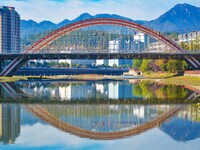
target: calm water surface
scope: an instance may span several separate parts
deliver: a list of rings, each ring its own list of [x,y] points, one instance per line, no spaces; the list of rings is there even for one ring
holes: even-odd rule
[[[198,87],[193,87],[166,85],[158,83],[139,81],[94,81],[90,82],[78,81],[24,81],[20,81],[15,83],[0,83],[0,150],[9,149],[79,149],[83,150],[88,149],[112,150],[131,149],[150,149],[175,150],[179,149],[184,150],[200,150],[200,111]]]

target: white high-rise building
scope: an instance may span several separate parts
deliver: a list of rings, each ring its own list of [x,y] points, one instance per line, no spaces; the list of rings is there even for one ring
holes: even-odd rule
[[[144,43],[145,41],[145,34],[143,33],[138,33],[134,35],[134,39],[135,41],[139,41]]]
[[[118,40],[111,40],[113,41],[109,41],[109,52],[112,53],[118,53],[120,49],[120,44],[122,43]],[[112,66],[117,65],[115,66],[119,66],[119,59],[111,59],[108,61],[108,65],[112,67]]]
[[[143,33],[139,32],[140,33],[136,33],[134,36],[134,44],[133,42],[134,46],[133,44],[134,50],[139,51],[145,50],[148,46],[148,44],[149,44],[151,39],[150,38],[150,37]]]
[[[71,59],[61,59],[60,58],[59,63],[69,63],[67,64],[71,65],[72,61]]]
[[[111,40],[113,41],[109,41],[109,51],[112,52],[119,52],[120,48],[121,48],[120,44],[121,44],[120,40]]]
[[[127,65],[132,66],[132,60],[122,59],[124,60],[120,59],[122,60],[118,59],[110,59],[108,62],[108,64],[110,67],[117,66]],[[119,53],[121,50],[122,46],[122,42],[119,40],[112,40],[114,41],[109,41],[109,52],[112,53]]]
[[[104,64],[104,60],[102,59],[97,59],[96,62],[96,66],[99,66]]]
[[[20,17],[18,13],[16,12],[14,7],[0,6],[0,53],[20,53]]]

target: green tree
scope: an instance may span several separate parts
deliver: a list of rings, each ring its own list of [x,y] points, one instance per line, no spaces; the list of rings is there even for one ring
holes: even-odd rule
[[[70,67],[70,64],[66,62],[65,63],[65,67],[68,68]]]
[[[37,62],[36,65],[36,67],[41,67],[43,65],[39,62]]]
[[[170,59],[169,61],[168,59],[167,66],[167,71],[172,72],[178,71],[178,62],[179,61]]]
[[[35,66],[36,63],[34,61],[30,61],[30,65],[31,67]]]
[[[141,63],[140,69],[142,72],[146,72],[149,71],[149,65],[150,61],[145,59],[146,60],[142,60],[142,65]]]
[[[178,68],[176,69],[181,70],[186,70],[188,67],[188,65],[186,61],[184,60],[177,60]]]
[[[133,62],[132,68],[138,68],[136,69],[140,68],[140,67],[142,63],[142,59],[134,59]]]
[[[76,68],[80,68],[81,65],[79,64],[75,64],[75,65]]]
[[[58,65],[62,68],[66,67],[65,66],[65,63],[63,62],[62,62]]]
[[[115,64],[114,63],[112,67],[114,68],[118,68],[119,67]]]
[[[156,63],[155,61],[156,65],[160,68],[160,71],[166,71],[167,69],[167,63],[166,65],[167,60],[162,59],[158,59],[157,61],[156,59]]]

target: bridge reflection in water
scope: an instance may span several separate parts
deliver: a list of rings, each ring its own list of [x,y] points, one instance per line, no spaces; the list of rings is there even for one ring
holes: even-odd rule
[[[48,124],[64,132],[80,137],[98,140],[111,140],[120,139],[137,135],[157,127],[177,141],[187,141],[198,138],[200,137],[200,132],[199,114],[200,106],[196,104],[187,105],[188,102],[193,103],[198,97],[197,93],[200,93],[198,89],[193,92],[191,90],[194,88],[179,86],[165,85],[149,82],[136,82],[132,83],[127,81],[118,81],[76,82],[67,81],[65,82],[30,82],[32,81],[15,83],[1,83],[1,88],[0,99],[3,103],[0,104],[0,138],[3,143],[10,143],[19,142],[15,139],[21,136],[22,130],[24,125],[32,126],[40,122],[46,126]],[[151,103],[155,105],[140,104],[147,99],[153,99],[155,98],[160,99],[161,102],[164,99],[173,99],[171,100],[182,99],[176,104],[156,103]],[[38,104],[31,104],[28,100],[33,97],[36,100]],[[61,98],[56,103],[52,103],[52,100],[56,97]],[[103,103],[99,102],[99,98],[104,98],[108,100]],[[93,103],[86,100],[90,98],[97,100]],[[18,102],[16,99],[26,103],[22,104],[12,104]],[[130,103],[136,99],[135,98],[140,100],[136,103],[132,104]],[[73,104],[73,98],[81,100]],[[116,99],[124,99],[123,103],[122,103]],[[109,101],[110,97],[114,99],[113,101]],[[131,101],[127,100],[127,98],[133,99]],[[11,99],[15,99],[15,101],[10,101]],[[67,101],[70,103],[63,103]],[[76,93],[78,91],[81,93]]]
[[[80,137],[84,137],[93,139],[102,140],[111,140],[118,139],[139,134],[157,126],[161,125],[160,124],[168,119],[178,112],[183,106],[178,106],[171,109],[160,115],[155,114],[153,118],[149,113],[148,113],[146,117],[143,121],[140,122],[141,118],[134,115],[141,115],[140,114],[139,112],[135,114],[134,113],[134,111],[138,111],[137,109],[131,108],[133,112],[132,111],[132,115],[122,113],[125,111],[124,107],[119,107],[118,111],[116,111],[116,113],[120,112],[119,115],[115,116],[110,113],[109,112],[113,110],[108,108],[110,107],[105,106],[105,108],[101,107],[99,108],[99,112],[104,112],[103,113],[108,112],[108,116],[104,118],[101,113],[99,114],[100,116],[95,117],[95,121],[93,123],[93,117],[90,118],[90,116],[85,118],[80,116],[85,113],[80,111],[79,110],[79,106],[70,108],[74,110],[73,117],[67,118],[68,121],[69,119],[69,124],[63,117],[64,121],[55,116],[50,113],[45,109],[41,107],[35,106],[34,107],[30,106],[26,106],[27,109],[35,115],[47,122],[55,127],[67,132],[74,134]],[[93,113],[92,110],[93,110],[98,112],[98,108],[89,110],[88,115]],[[125,126],[120,125],[123,121],[125,122]],[[58,110],[55,112],[58,113],[60,109],[55,109],[55,107],[54,110]],[[66,108],[64,112],[68,112],[68,108]],[[101,129],[99,132],[98,129],[98,125]],[[116,123],[117,126],[113,125]],[[143,113],[145,112],[144,111],[140,113]],[[148,112],[148,108],[146,108],[147,110]],[[107,109],[104,111],[102,110]],[[84,110],[86,109],[81,109]]]
[[[0,135],[2,142],[7,143],[13,143],[18,136],[20,136],[20,132],[25,125],[33,126],[39,122],[45,125],[48,124],[53,126],[64,132],[65,132],[81,137],[99,140],[111,140],[124,138],[140,134],[149,130],[156,127],[162,129],[160,130],[170,135],[174,140],[179,141],[187,141],[198,138],[200,137],[200,125],[199,121],[200,115],[199,111],[200,107],[199,105],[191,105],[187,106],[183,105],[100,105],[70,105],[48,104],[32,104],[21,106],[18,104],[0,104],[2,109],[0,112],[2,118],[0,123],[1,127],[2,135]],[[5,117],[9,115],[11,117]],[[14,108],[11,110],[10,108]],[[20,131],[20,127],[22,128]]]

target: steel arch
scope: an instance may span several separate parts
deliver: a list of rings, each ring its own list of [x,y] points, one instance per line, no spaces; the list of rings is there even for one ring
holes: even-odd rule
[[[109,18],[100,18],[96,19],[91,19],[85,20],[67,25],[56,30],[44,37],[39,40],[28,48],[24,53],[34,53],[41,50],[43,48],[47,45],[66,34],[79,29],[86,27],[98,25],[116,25],[128,27],[142,32],[155,38],[156,39],[161,41],[177,52],[184,53],[184,51],[179,45],[160,34],[160,32],[158,32],[146,27],[133,22],[124,20]]]

